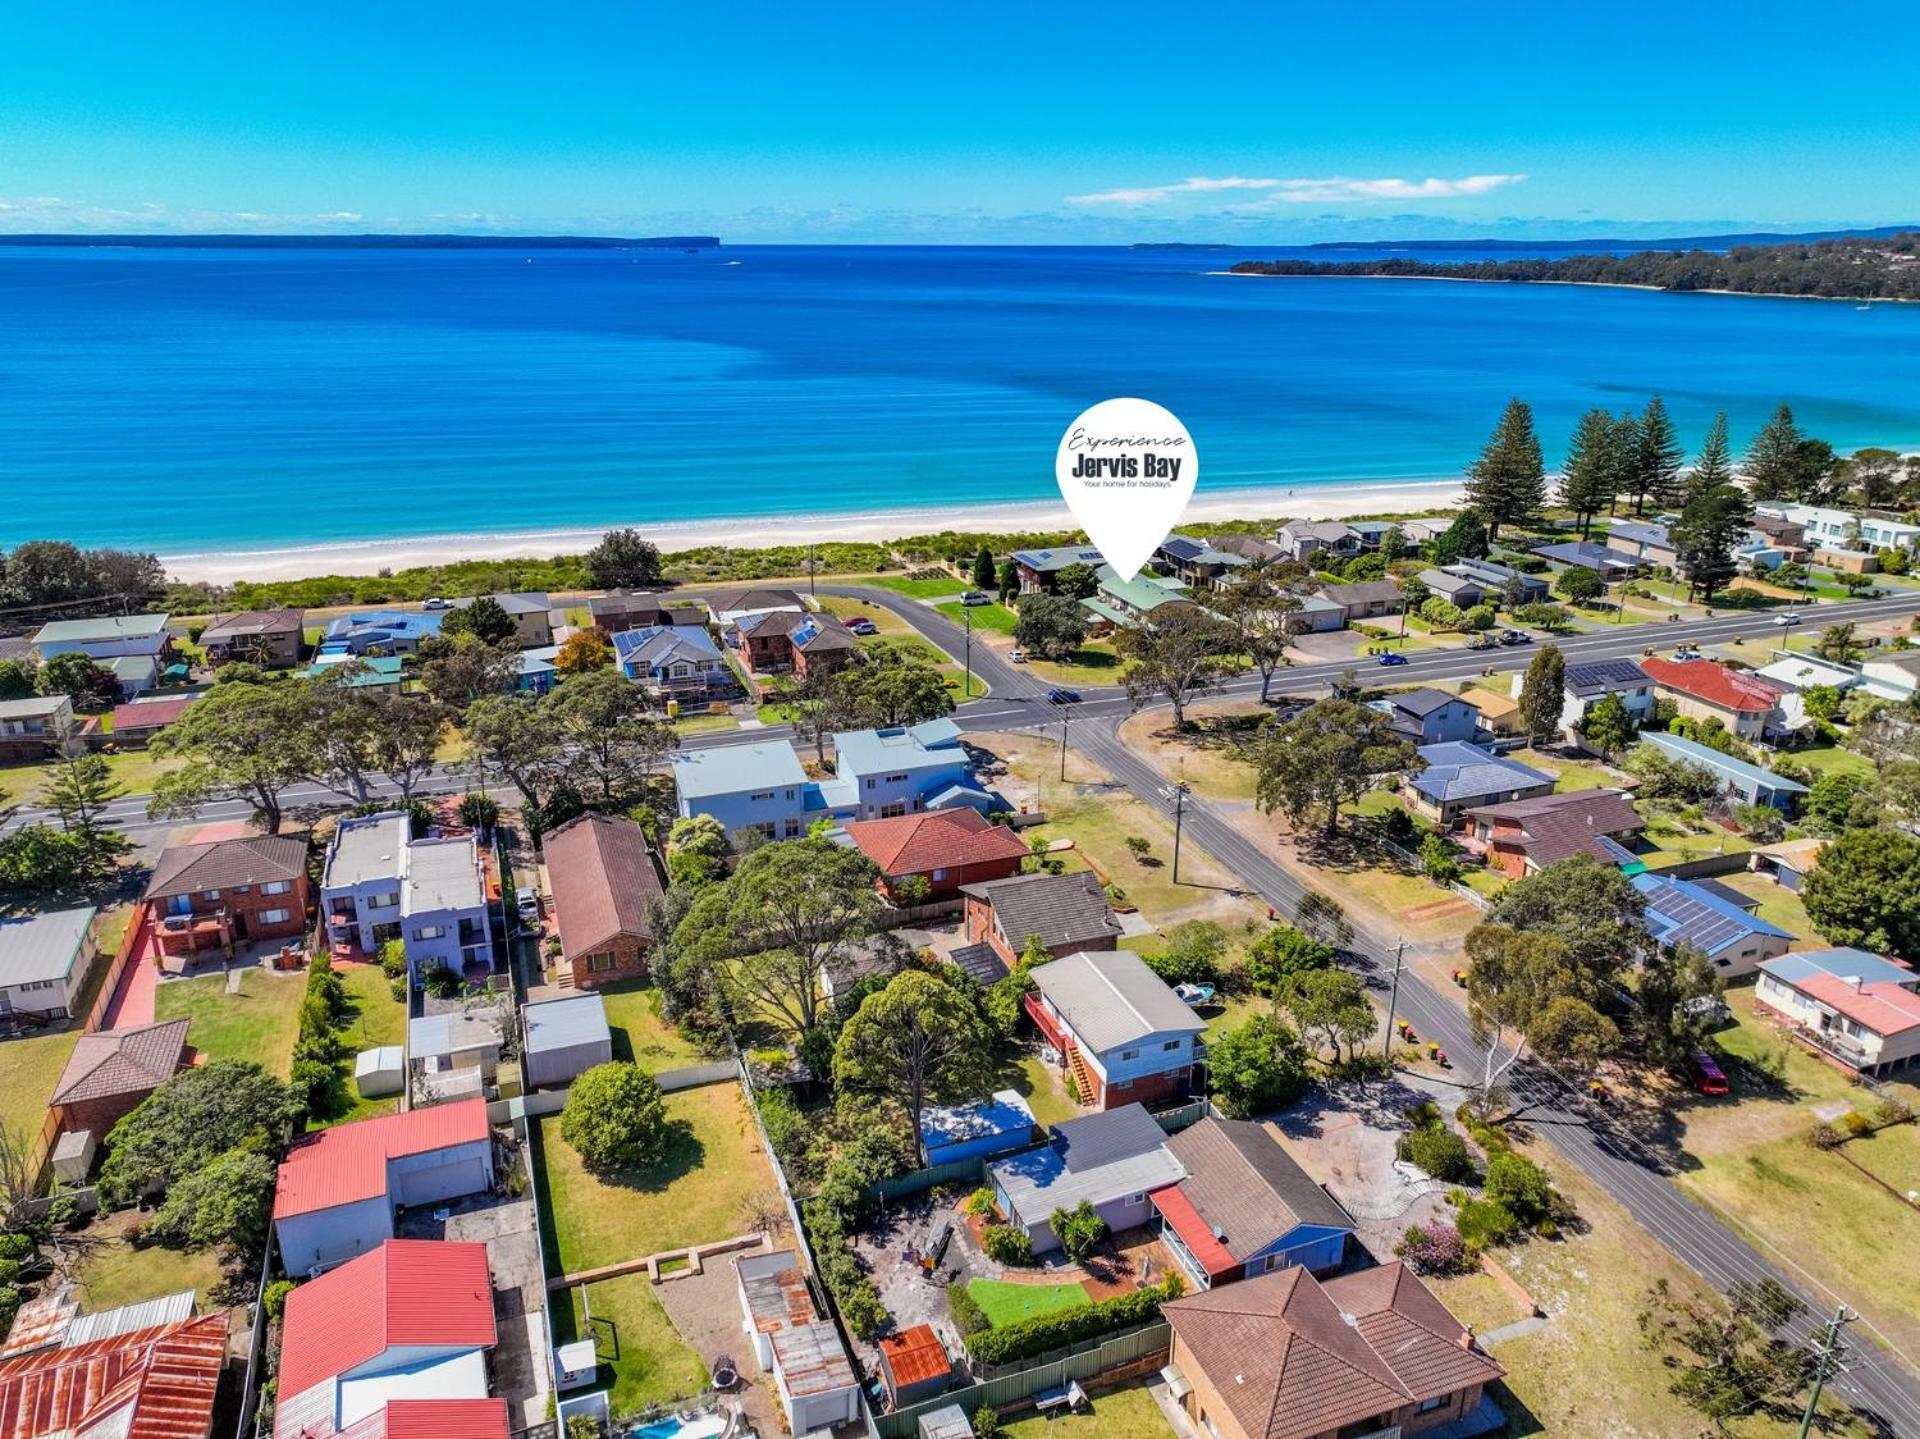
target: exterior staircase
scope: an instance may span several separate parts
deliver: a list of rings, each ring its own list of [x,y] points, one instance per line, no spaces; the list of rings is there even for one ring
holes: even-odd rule
[[[1093,1107],[1098,1084],[1077,1046],[1070,1046],[1067,1050],[1067,1065],[1073,1080],[1078,1102],[1082,1107]]]

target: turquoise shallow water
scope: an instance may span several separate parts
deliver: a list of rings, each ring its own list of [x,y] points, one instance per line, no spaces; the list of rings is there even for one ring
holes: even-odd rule
[[[1632,407],[1657,388],[1694,444],[1716,408],[1729,409],[1738,444],[1785,398],[1811,429],[1840,445],[1920,446],[1920,307],[1410,281],[1251,279],[1218,275],[1238,254],[1110,249],[739,248],[702,252],[0,250],[0,547],[40,535],[177,552],[316,545],[373,539],[1049,499],[1058,434],[1084,406],[1119,393],[1149,396],[1178,412],[1196,439],[1205,491],[1453,476],[1469,460],[1511,392],[1533,402],[1552,455],[1588,406]]]

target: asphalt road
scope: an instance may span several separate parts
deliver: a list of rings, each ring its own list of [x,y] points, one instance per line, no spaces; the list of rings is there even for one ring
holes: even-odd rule
[[[1524,1062],[1506,1073],[1508,1087],[1526,1107],[1526,1119],[1558,1152],[1612,1196],[1679,1261],[1722,1291],[1738,1281],[1774,1277],[1803,1299],[1807,1310],[1790,1331],[1803,1338],[1840,1298],[1817,1285],[1784,1254],[1764,1255],[1681,1191],[1663,1171],[1662,1163],[1576,1091],[1540,1065]],[[1117,729],[1133,707],[1118,688],[1084,689],[1082,703],[1062,709],[1046,702],[1047,684],[980,642],[971,647],[973,672],[991,687],[989,696],[962,705],[957,717],[966,728],[983,732],[1065,727],[1067,740],[1143,801],[1170,815],[1172,806],[1164,778],[1119,741]],[[1291,667],[1274,676],[1273,694],[1316,694],[1350,669],[1373,681],[1403,684],[1523,669],[1538,646],[1531,644],[1484,652],[1438,651],[1411,656],[1407,665],[1380,669],[1364,660]],[[1856,1329],[1846,1371],[1833,1387],[1891,1435],[1920,1437],[1920,1379]],[[1663,624],[1630,625],[1556,640],[1571,661],[1638,656],[1650,646],[1660,650],[1786,633],[1765,616],[1739,615]],[[1185,832],[1277,910],[1292,915],[1307,891],[1207,804],[1187,798]],[[1463,1076],[1479,1072],[1486,1051],[1474,1040],[1462,1009],[1409,971],[1400,977],[1396,1013],[1445,1048]],[[890,610],[958,660],[966,651],[964,629],[931,607],[882,590],[824,585],[820,591]],[[1813,606],[1803,610],[1802,633],[1839,619],[1861,622],[1920,614],[1920,591],[1878,600]],[[1393,963],[1373,942],[1359,938],[1350,948],[1352,964],[1376,987],[1388,984]],[[696,749],[792,734],[785,726],[691,737],[684,746]],[[159,826],[146,818],[144,796],[117,801],[109,817],[118,826],[136,831]],[[449,766],[415,787],[419,795],[466,789],[466,771]],[[288,807],[338,805],[343,797],[317,786],[302,786],[287,795]],[[1216,697],[1251,697],[1260,691],[1256,676],[1231,679],[1208,693]],[[244,802],[224,801],[205,806],[201,819],[244,817]],[[25,809],[9,819],[7,828],[40,816]],[[375,785],[374,797],[391,797],[391,786]]]

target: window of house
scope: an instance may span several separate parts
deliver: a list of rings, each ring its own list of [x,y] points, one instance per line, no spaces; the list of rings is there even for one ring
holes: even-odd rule
[[[290,911],[285,908],[274,908],[261,911],[258,917],[261,923],[271,924],[284,923],[290,916]]]
[[[1420,1401],[1415,1412],[1423,1414],[1428,1413],[1446,1406],[1451,1400],[1451,1396],[1439,1396]]]
[[[932,871],[930,877],[931,881],[936,882],[942,881],[946,876],[947,872],[943,867]]]
[[[1143,1191],[1132,1194],[1128,1202],[1132,1205],[1140,1205],[1146,1203],[1146,1193]]]
[[[417,940],[436,940],[444,937],[447,931],[445,926],[433,925],[417,927],[413,931],[413,937]]]
[[[756,803],[770,801],[774,798],[774,791],[750,793],[748,797],[749,801]]]
[[[605,972],[613,969],[615,961],[614,955],[610,952],[599,952],[588,956],[588,969],[593,972]]]
[[[1121,1051],[1120,1058],[1123,1062],[1139,1059],[1140,1055],[1140,1050],[1136,1048]]]
[[[209,901],[218,900],[221,896],[221,891],[217,889],[211,889],[202,893],[202,898]]]
[[[907,811],[905,802],[892,802],[879,807],[879,816],[884,819],[904,816]]]
[[[261,885],[261,891],[262,895],[276,895],[288,892],[291,887],[290,881],[274,881]]]
[[[1174,1052],[1182,1049],[1183,1041],[1177,1039],[1168,1041],[1163,1044],[1163,1052]]]
[[[904,773],[899,773],[886,776],[886,783],[893,784],[905,783],[909,781],[911,775]]]
[[[802,832],[802,822],[796,818],[788,818],[785,822],[785,837],[790,838],[798,837]]]

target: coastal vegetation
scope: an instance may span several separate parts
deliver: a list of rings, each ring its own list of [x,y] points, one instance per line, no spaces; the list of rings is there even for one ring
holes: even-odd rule
[[[1723,252],[1703,250],[1647,250],[1625,255],[1598,254],[1549,259],[1537,258],[1435,262],[1393,257],[1364,261],[1330,262],[1296,260],[1248,261],[1233,265],[1233,273],[1296,277],[1387,277],[1633,286],[1665,290],[1848,299],[1920,300],[1920,232],[1905,232],[1891,236],[1843,238],[1816,242],[1736,246]]]

